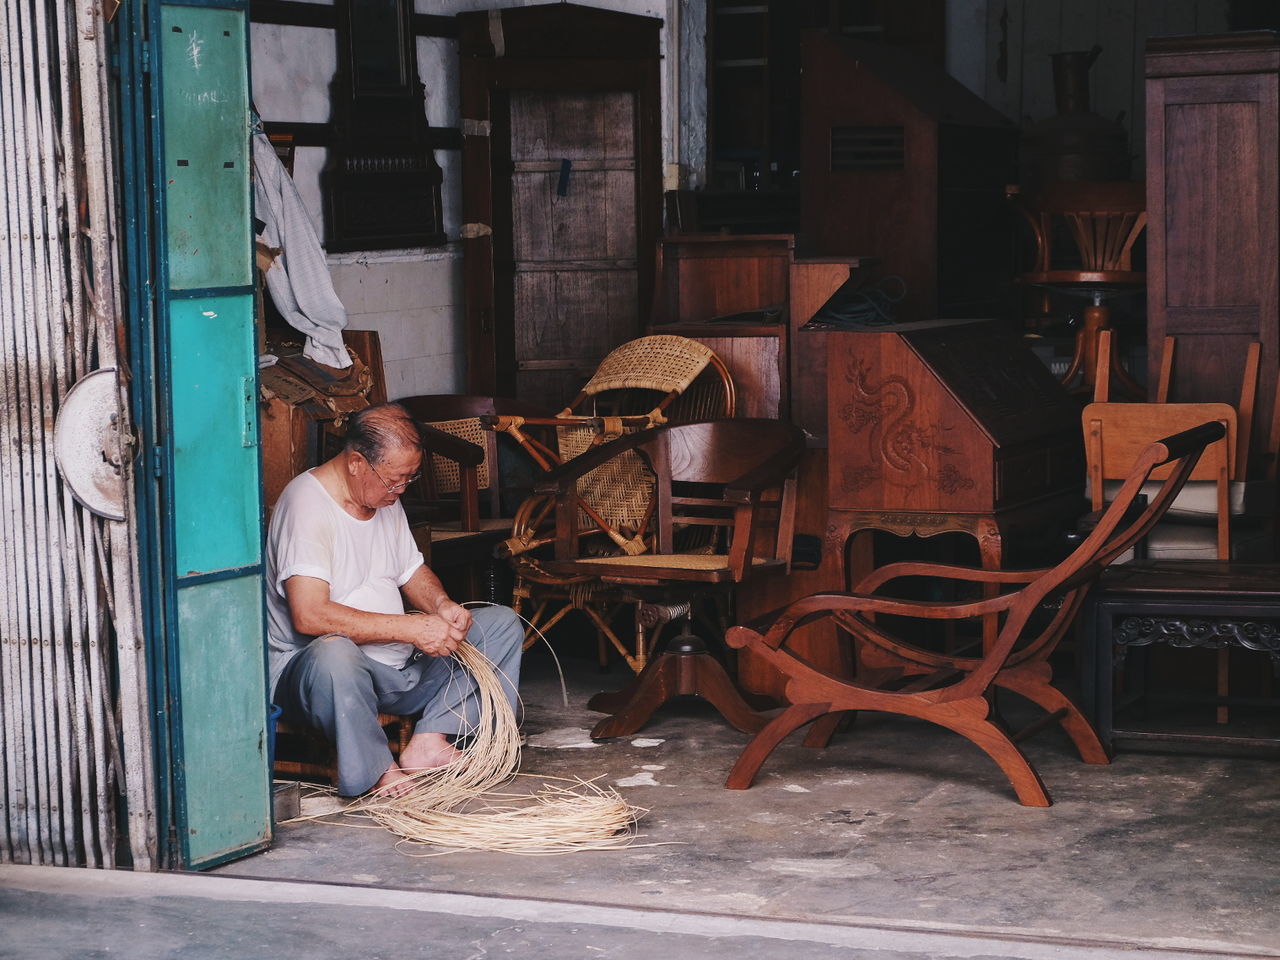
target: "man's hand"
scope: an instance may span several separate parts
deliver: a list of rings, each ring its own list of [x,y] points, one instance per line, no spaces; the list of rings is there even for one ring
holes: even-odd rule
[[[472,615],[470,610],[447,598],[437,607],[436,613],[461,631],[464,637],[470,629],[472,624]]]
[[[430,656],[447,656],[453,653],[466,635],[466,631],[459,628],[441,614],[420,614],[407,615],[405,641],[410,643],[418,650]]]

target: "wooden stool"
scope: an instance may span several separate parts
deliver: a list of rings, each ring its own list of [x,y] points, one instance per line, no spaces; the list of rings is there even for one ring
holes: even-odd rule
[[[336,786],[338,777],[335,749],[320,732],[304,725],[291,723],[281,719],[276,723],[277,741],[277,755],[274,762],[274,775],[285,774],[302,777],[323,777],[332,785]],[[395,715],[380,713],[378,717],[379,723],[388,735],[388,746],[396,760],[412,738],[416,717],[405,715]],[[297,760],[282,759],[279,754],[279,738],[281,734],[296,736],[306,741],[327,759],[323,762],[305,759]]]

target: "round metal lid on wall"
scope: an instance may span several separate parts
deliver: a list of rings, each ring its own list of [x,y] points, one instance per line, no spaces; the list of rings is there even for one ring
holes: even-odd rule
[[[112,520],[125,520],[124,501],[126,486],[123,465],[119,415],[120,393],[119,379],[115,368],[101,368],[90,373],[75,384],[65,398],[54,428],[54,452],[59,471],[75,499],[94,514]]]

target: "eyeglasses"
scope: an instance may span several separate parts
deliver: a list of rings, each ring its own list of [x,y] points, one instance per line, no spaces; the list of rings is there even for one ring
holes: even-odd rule
[[[383,484],[390,493],[396,494],[403,493],[409,485],[420,479],[422,473],[416,473],[409,478],[401,482],[394,484],[388,483],[380,474],[371,461],[366,460],[374,474]]]

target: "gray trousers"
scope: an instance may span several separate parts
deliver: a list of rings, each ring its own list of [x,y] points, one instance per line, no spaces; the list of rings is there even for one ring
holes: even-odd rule
[[[450,657],[439,658],[418,654],[401,669],[371,659],[362,652],[361,647],[345,636],[329,635],[315,639],[287,663],[275,690],[274,702],[282,708],[284,718],[319,729],[337,747],[338,793],[348,797],[366,792],[385,773],[393,760],[386,737],[376,718],[378,713],[421,715],[415,726],[415,733],[434,732],[452,736],[467,733],[479,720],[474,679]],[[472,610],[473,624],[466,639],[496,665],[512,708],[516,708],[523,635],[521,622],[511,609],[504,607],[481,607]]]

